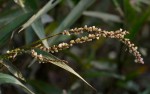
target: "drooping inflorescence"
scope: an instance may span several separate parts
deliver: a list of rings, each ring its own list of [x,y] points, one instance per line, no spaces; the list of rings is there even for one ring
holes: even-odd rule
[[[64,30],[64,31],[58,34],[55,35],[65,35],[69,36],[74,34],[77,35],[81,35],[82,33],[86,33],[86,35],[84,35],[81,37],[79,37],[75,39],[73,39],[68,42],[64,42],[60,43],[57,45],[50,46],[49,48],[44,47],[42,44],[38,44],[35,46],[31,48],[37,48],[38,48],[44,51],[51,53],[59,52],[61,50],[65,50],[63,49],[69,48],[75,44],[78,44],[91,41],[100,39],[100,37],[113,38],[117,39],[123,43],[127,46],[128,46],[129,50],[130,53],[134,55],[135,59],[135,62],[144,64],[143,58],[142,58],[140,53],[139,53],[137,49],[139,48],[133,44],[129,39],[124,37],[125,35],[129,34],[129,32],[125,30],[120,29],[115,31],[111,31],[103,30],[94,26],[89,27],[88,28],[86,24],[84,27],[76,28],[68,30]],[[7,56],[8,54],[9,58],[14,58],[19,54],[23,53],[26,51],[23,49],[18,48],[10,51],[7,51]],[[30,51],[32,56],[39,59],[39,60],[43,61],[43,57],[40,53],[39,55],[32,49]]]
[[[65,30],[60,34],[69,36],[73,34],[78,35],[83,33],[87,33],[87,35],[86,36],[78,37],[77,39],[71,40],[70,41],[65,43],[66,42],[59,43],[58,45],[54,45],[48,48],[47,48],[40,44],[36,46],[35,47],[48,52],[53,53],[57,52],[64,49],[69,48],[75,44],[77,44],[91,41],[100,39],[100,37],[112,38],[116,38],[117,39],[123,43],[127,46],[129,47],[129,52],[135,56],[135,62],[142,63],[142,64],[144,63],[143,58],[142,58],[140,53],[137,51],[137,47],[132,43],[131,42],[130,40],[124,37],[125,35],[129,34],[129,32],[125,30],[120,29],[115,31],[109,31],[103,30],[99,28],[94,27],[96,26],[88,27],[85,25],[84,27],[76,28],[68,30]]]

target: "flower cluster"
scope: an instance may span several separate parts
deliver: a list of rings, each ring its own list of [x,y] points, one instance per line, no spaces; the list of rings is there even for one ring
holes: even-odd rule
[[[43,61],[43,58],[44,59],[42,54],[39,54],[38,56],[37,52],[34,52],[36,51],[32,49],[31,51],[31,55],[37,59],[41,60],[39,61]],[[44,63],[45,62],[43,62],[43,63]]]
[[[135,62],[142,63],[142,64],[144,63],[140,53],[137,51],[137,47],[132,43],[131,42],[130,40],[124,37],[127,34],[129,34],[129,32],[121,29],[114,31],[109,31],[103,30],[99,28],[97,28],[94,26],[88,27],[85,25],[84,27],[76,28],[68,30],[64,30],[61,34],[70,36],[70,35],[74,34],[76,35],[84,33],[87,33],[88,35],[77,38],[78,39],[71,40],[67,43],[65,43],[63,42],[57,45],[54,45],[48,48],[45,47],[41,45],[42,44],[36,46],[36,48],[38,48],[44,51],[46,51],[52,53],[57,52],[64,49],[68,48],[74,45],[75,44],[76,44],[92,41],[95,39],[99,39],[100,37],[115,38],[119,40],[125,44],[125,45],[129,47],[130,54],[131,52],[135,57]]]
[[[126,39],[120,39],[120,41],[121,41],[129,47],[129,52],[133,54],[135,57],[135,61],[136,63],[140,63],[144,64],[143,58],[142,58],[140,53],[137,51],[138,47],[136,46],[132,43],[131,43],[129,39],[125,38]]]
[[[7,58],[13,58],[13,59],[19,54],[25,51],[23,50],[25,49],[16,48],[16,49],[9,51],[9,50],[6,52],[8,56]]]
[[[64,60],[54,59],[49,59],[45,57],[41,54],[38,54],[33,48],[31,51],[32,58],[33,57],[41,61],[39,63],[52,62],[59,62],[68,63],[68,62]]]

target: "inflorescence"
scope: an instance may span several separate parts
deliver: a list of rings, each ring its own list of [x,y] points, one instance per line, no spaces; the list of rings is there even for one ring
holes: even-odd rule
[[[54,45],[48,48],[47,48],[40,44],[36,46],[35,47],[48,52],[53,53],[57,52],[64,49],[69,48],[75,44],[83,43],[85,42],[92,41],[96,39],[98,40],[100,37],[115,38],[119,40],[125,44],[125,45],[129,47],[129,52],[133,54],[135,57],[135,61],[136,63],[140,63],[144,64],[143,57],[142,59],[141,54],[137,51],[137,47],[132,43],[131,42],[130,40],[124,37],[125,35],[129,34],[129,32],[121,29],[114,31],[108,31],[100,29],[101,28],[96,28],[95,26],[89,27],[87,27],[86,25],[82,28],[83,27],[77,28],[76,28],[68,30],[64,30],[62,33],[63,35],[67,35],[69,36],[73,34],[78,35],[86,32],[87,33],[89,34],[87,36],[83,36],[73,40],[71,40],[67,43],[63,42],[57,45]]]
[[[94,26],[90,27],[87,27],[87,25],[83,26],[85,27],[76,28],[68,30],[65,30],[62,32],[60,34],[69,36],[73,34],[78,35],[83,33],[87,33],[87,35],[85,36],[80,37],[73,40],[71,40],[68,42],[64,42],[57,44],[59,45],[54,45],[48,48],[45,47],[41,44],[39,44],[31,48],[34,48],[38,48],[44,51],[51,53],[59,52],[61,50],[65,50],[63,49],[69,48],[75,44],[77,44],[91,41],[100,39],[100,37],[112,38],[116,38],[117,39],[123,43],[127,46],[129,47],[129,52],[135,56],[135,61],[136,63],[140,63],[144,64],[143,58],[142,58],[140,53],[139,53],[137,49],[139,48],[137,47],[132,43],[131,42],[130,40],[124,37],[125,35],[129,34],[129,32],[125,30],[120,29],[115,31],[109,31],[103,30]],[[31,50],[31,52],[32,56],[37,58],[42,61],[43,61],[43,57],[40,53],[39,55],[32,49]]]

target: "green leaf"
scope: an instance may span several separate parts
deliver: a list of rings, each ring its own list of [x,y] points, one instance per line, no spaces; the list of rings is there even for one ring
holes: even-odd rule
[[[146,21],[147,21],[150,15],[150,6],[149,6],[142,11],[142,13],[140,13],[136,12],[136,11],[133,7],[130,2],[130,0],[124,0],[124,8],[126,21],[127,25],[126,23],[127,26],[125,26],[129,29],[130,33],[130,34],[126,36],[131,39],[132,39],[136,36],[137,32],[139,32],[141,28],[145,22]]]
[[[58,4],[61,0],[57,0],[53,3],[54,0],[50,0],[46,5],[35,14],[24,24],[23,25],[21,29],[18,31],[20,32],[24,29],[31,25],[35,20],[39,19],[42,15],[46,13]]]
[[[49,60],[49,62],[63,69],[64,69],[73,74],[79,78],[83,81],[94,90],[96,91],[96,89],[94,88],[85,80],[77,73],[69,66],[67,65],[65,61],[59,59],[51,54],[46,52],[39,49],[35,49],[35,50],[37,53],[38,54],[42,54],[44,58],[47,58],[45,59]]]
[[[22,13],[22,10],[16,9],[14,10],[9,10],[3,11],[0,15],[0,28],[4,26],[6,24],[10,22],[14,19],[20,15],[17,15]]]
[[[13,75],[22,80],[25,80],[21,72],[8,60],[2,60],[4,61],[0,61],[0,63],[4,65]]]
[[[91,5],[96,1],[94,0],[80,0],[80,1],[75,7],[68,15],[59,26],[54,32],[55,34],[58,33],[59,33],[65,29],[69,27],[82,15],[83,11],[84,11]],[[52,44],[53,41],[59,38],[57,37],[55,38],[54,38],[50,40],[49,39],[49,44]]]
[[[149,19],[150,13],[150,6],[140,15],[135,17],[133,21],[133,25],[132,23],[130,30],[130,34],[127,36],[131,39],[133,39],[137,33],[148,19]],[[138,19],[138,20],[137,21],[137,19]]]
[[[135,17],[136,17],[136,12],[132,6],[131,7],[130,0],[123,0],[124,8],[124,12],[125,16],[124,14],[126,20],[126,22],[127,20],[129,27],[130,25]]]
[[[12,76],[7,74],[0,73],[0,84],[7,84],[5,83],[15,84],[21,86],[22,89],[29,94],[35,94],[33,92],[24,85],[22,83]]]
[[[44,28],[44,27],[40,19],[38,20],[37,20],[32,23],[32,27],[39,38],[42,39],[46,37],[45,35]],[[42,41],[46,48],[47,47],[48,49],[49,46],[47,40],[45,39],[46,40],[42,40]]]
[[[121,16],[124,16],[124,14],[122,10],[118,0],[112,0],[112,2],[113,2],[115,6],[117,11],[118,11]],[[122,2],[121,0],[120,2]]]
[[[84,10],[83,15],[88,16],[95,17],[101,19],[105,21],[109,21],[118,22],[118,23],[122,22],[119,16],[111,14],[100,12],[89,11],[85,11]]]
[[[28,27],[25,31],[25,43],[28,44],[32,43],[35,39],[36,34],[34,33],[32,27]]]
[[[14,30],[20,26],[22,24],[28,19],[31,17],[32,12],[23,13],[25,12],[22,13],[22,14],[16,17],[8,23],[4,25],[4,26],[0,28],[0,36],[1,34],[0,39],[0,46],[1,46],[6,43],[6,40],[8,40],[8,37],[9,39],[13,31]]]

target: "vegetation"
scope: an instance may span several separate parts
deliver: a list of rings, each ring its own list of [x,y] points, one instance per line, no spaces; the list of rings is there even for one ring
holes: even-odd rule
[[[0,61],[1,65],[0,82],[0,91],[5,94],[24,94],[22,93],[34,94],[100,94],[150,94],[148,80],[149,72],[148,60],[149,52],[148,54],[149,42],[149,30],[150,4],[149,0],[77,0],[45,0],[41,1],[37,0],[1,0],[0,3],[0,43]],[[71,72],[69,74],[65,71]]]

